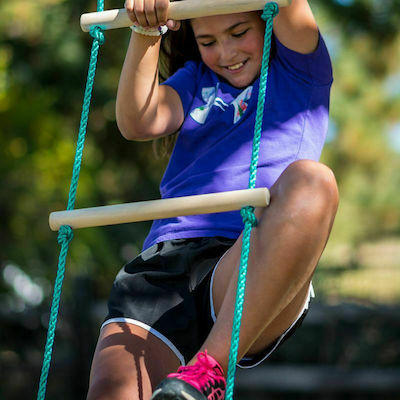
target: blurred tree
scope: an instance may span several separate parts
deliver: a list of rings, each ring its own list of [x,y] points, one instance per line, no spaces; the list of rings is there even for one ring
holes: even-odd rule
[[[400,199],[398,195],[398,175],[393,173],[399,166],[399,149],[396,145],[396,135],[394,128],[400,121],[400,40],[399,32],[400,20],[400,4],[396,1],[337,1],[323,2],[324,12],[329,13],[330,19],[328,31],[333,33],[335,45],[339,50],[334,52],[335,81],[332,92],[331,123],[331,140],[326,147],[323,158],[333,169],[340,184],[341,203],[332,241],[345,241],[354,245],[368,239],[399,233],[400,211]],[[397,129],[397,138],[400,133]]]
[[[0,149],[0,172],[2,187],[0,194],[0,263],[1,267],[0,294],[2,328],[0,350],[0,365],[33,365],[38,377],[50,299],[59,249],[55,234],[49,230],[47,220],[50,211],[65,208],[71,174],[90,48],[91,38],[79,29],[79,14],[95,9],[95,2],[52,0],[0,2]],[[395,173],[400,167],[400,7],[399,0],[315,0],[310,3],[315,11],[333,58],[335,81],[332,94],[330,132],[322,159],[335,171],[341,191],[341,204],[329,247],[345,243],[353,249],[364,241],[379,237],[400,234],[400,175]],[[159,181],[167,161],[155,159],[151,143],[134,143],[123,140],[116,127],[114,111],[115,93],[129,35],[128,29],[106,32],[106,42],[101,48],[89,123],[87,140],[77,197],[77,207],[81,207],[157,198]],[[62,312],[64,316],[56,334],[71,341],[62,343],[55,353],[56,363],[65,374],[71,362],[76,366],[82,361],[81,354],[91,354],[96,333],[82,333],[80,342],[74,333],[92,318],[96,330],[104,309],[101,302],[107,298],[110,285],[120,265],[138,253],[150,223],[78,230],[70,247]],[[30,396],[37,381],[26,378],[33,374],[29,371],[21,379],[20,386],[0,386],[0,397],[21,398],[22,386]],[[114,0],[106,3],[106,8],[119,8],[122,4]],[[89,358],[82,367],[87,373]],[[59,389],[53,383],[52,396]],[[29,391],[24,381],[32,382]]]

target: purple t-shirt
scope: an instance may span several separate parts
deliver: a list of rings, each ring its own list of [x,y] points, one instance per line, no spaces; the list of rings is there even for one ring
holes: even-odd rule
[[[244,189],[248,187],[249,171],[259,83],[259,78],[249,87],[239,89],[231,86],[201,62],[188,62],[164,83],[177,90],[181,99],[185,118],[167,168],[160,185],[161,198],[168,198]],[[305,55],[289,50],[274,37],[277,52],[270,64],[258,165],[256,186],[270,188],[289,164],[300,159],[319,159],[327,132],[330,90],[332,82],[332,68],[330,58],[322,36],[315,52]],[[220,213],[178,217],[154,221],[149,234],[144,243],[144,249],[155,243],[171,239],[220,236],[237,239],[244,226],[239,211]]]

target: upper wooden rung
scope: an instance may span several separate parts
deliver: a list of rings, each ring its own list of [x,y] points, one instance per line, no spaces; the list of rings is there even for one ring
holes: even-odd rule
[[[266,3],[272,2],[276,2],[279,7],[285,7],[290,5],[292,0],[185,0],[170,3],[168,11],[168,19],[179,20],[189,19],[206,16],[227,14],[252,11],[263,9]],[[114,9],[105,11],[81,14],[80,24],[83,31],[88,32],[91,26],[99,25],[104,29],[112,29],[132,26],[132,22],[129,18],[125,9]]]
[[[261,207],[265,207],[269,204],[270,196],[267,188],[250,189],[233,191],[165,199],[114,205],[63,211],[52,212],[49,217],[50,228],[55,232],[63,225],[68,225],[74,229],[79,228],[100,226],[167,218],[188,215],[204,214],[231,211],[240,209],[246,206]]]

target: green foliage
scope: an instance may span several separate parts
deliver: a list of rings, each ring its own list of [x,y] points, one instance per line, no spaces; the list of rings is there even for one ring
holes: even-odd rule
[[[1,227],[3,263],[9,260],[35,275],[52,276],[58,249],[54,235],[46,226],[49,211],[65,208],[86,76],[91,38],[79,30],[78,18],[81,13],[95,9],[95,5],[76,1],[42,0],[35,2],[17,1],[0,4],[1,15],[0,33],[4,39],[0,46],[0,101],[1,145],[4,153],[0,163],[3,186],[0,198],[3,220]],[[399,122],[400,96],[388,82],[398,85],[400,72],[399,3],[391,0],[380,3],[369,1],[338,2],[331,0],[313,4],[333,56],[335,80],[332,93],[331,126],[333,135],[323,154],[323,159],[335,172],[341,189],[341,203],[331,245],[345,243],[355,246],[365,240],[384,235],[395,235],[399,232],[400,214],[397,176],[392,174],[399,164],[398,151],[391,148],[389,129]],[[88,130],[88,135],[77,197],[77,207],[158,198],[157,187],[166,160],[155,160],[150,143],[130,143],[121,138],[115,123],[114,106],[116,89],[129,33],[125,30],[106,32],[106,43],[101,49]],[[139,249],[149,223],[121,227],[121,235],[107,229],[92,229],[76,233],[77,239],[72,242],[70,273],[92,272],[96,270],[109,271],[110,278],[121,263],[121,250],[128,243]],[[105,7],[112,8],[120,5],[109,3]]]
[[[399,3],[394,1],[379,2],[365,1],[354,1],[350,7],[341,6],[336,2],[324,2],[323,14],[328,12],[332,18],[327,24],[326,29],[329,40],[330,35],[334,35],[334,72],[335,80],[332,92],[331,115],[331,127],[334,132],[334,137],[327,145],[323,154],[323,159],[334,171],[338,181],[341,194],[341,202],[332,238],[333,243],[349,243],[354,246],[364,241],[390,235],[398,235],[400,219],[400,202],[397,170],[399,165],[399,149],[395,147],[395,134],[388,134],[400,120],[400,66]],[[336,21],[340,21],[339,27]]]
[[[3,186],[0,201],[3,217],[1,229],[2,243],[2,263],[9,261],[17,264],[34,276],[48,276],[52,281],[58,249],[55,234],[49,231],[47,220],[50,211],[65,208],[71,173],[88,60],[90,38],[81,32],[77,22],[80,11],[73,4],[56,0],[47,0],[32,3],[23,1],[1,4],[0,13],[8,18],[2,19],[1,34],[5,39],[0,48],[0,104],[1,144],[4,154],[0,161]],[[115,92],[128,33],[124,32],[112,32],[108,37],[109,43],[101,57],[89,122],[89,129],[78,193],[77,207],[124,202],[158,197],[156,185],[161,173],[160,163],[153,159],[151,143],[135,144],[123,140],[116,127],[114,113]],[[122,261],[120,255],[121,248],[128,242],[139,248],[149,224],[121,227],[123,235],[95,229],[80,233],[71,248],[71,263],[68,268],[71,273],[87,273],[105,269],[110,271],[110,279]],[[119,42],[122,46],[111,46],[113,41]]]
[[[29,329],[36,332],[44,325],[59,251],[56,235],[48,229],[48,212],[65,208],[69,186],[89,57],[91,38],[80,30],[78,21],[81,13],[95,10],[95,2],[52,0],[16,0],[0,2],[0,169],[2,188],[0,192],[0,224],[1,256],[0,300],[9,319],[13,313],[28,311],[38,317]],[[329,277],[318,286],[329,298],[329,291],[348,296],[356,288],[359,277],[369,273],[364,271],[358,250],[363,243],[400,235],[400,138],[400,2],[396,0],[377,1],[369,0],[316,0],[311,2],[333,58],[335,80],[332,92],[330,136],[321,159],[335,171],[341,194],[341,202],[332,236],[322,261],[322,267],[357,265],[360,276],[353,270],[349,271],[351,277],[336,290],[327,284]],[[116,89],[130,30],[106,31],[106,43],[101,47],[76,206],[84,207],[159,198],[158,185],[167,160],[155,160],[151,143],[132,143],[122,138],[116,126],[114,108]],[[70,247],[63,298],[66,304],[74,304],[83,292],[72,283],[86,278],[91,280],[84,290],[90,290],[94,302],[106,299],[111,282],[121,265],[137,253],[151,223],[141,223],[111,227],[77,230]],[[43,310],[39,311],[23,298],[15,285],[5,281],[4,272],[9,264],[18,265],[44,292]],[[16,352],[23,362],[29,359],[33,349],[24,350],[22,339]],[[359,296],[373,298],[373,285],[366,293],[359,289]],[[120,1],[106,2],[106,8],[120,8]],[[399,295],[388,296],[386,291],[383,301],[398,301]],[[45,341],[37,339],[36,350],[39,354]],[[0,354],[7,349],[7,341],[1,341]],[[394,286],[387,285],[388,290],[399,291]],[[63,327],[61,337],[69,337]],[[370,274],[372,282],[377,274]],[[347,282],[355,282],[350,289]]]

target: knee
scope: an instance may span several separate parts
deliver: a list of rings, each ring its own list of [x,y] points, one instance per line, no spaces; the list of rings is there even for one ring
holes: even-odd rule
[[[300,160],[289,165],[278,180],[271,193],[271,198],[275,195],[288,202],[309,217],[314,215],[318,220],[321,216],[333,218],[336,213],[339,201],[339,193],[335,177],[331,169],[324,164],[310,160]]]
[[[97,382],[95,383],[91,383],[87,394],[86,400],[99,400],[106,399],[108,396],[108,390],[101,382]]]
[[[124,386],[120,383],[110,381],[110,379],[106,377],[102,379],[96,379],[90,383],[90,385],[86,400],[104,400],[112,398],[114,399],[125,398],[121,394],[121,388]]]

